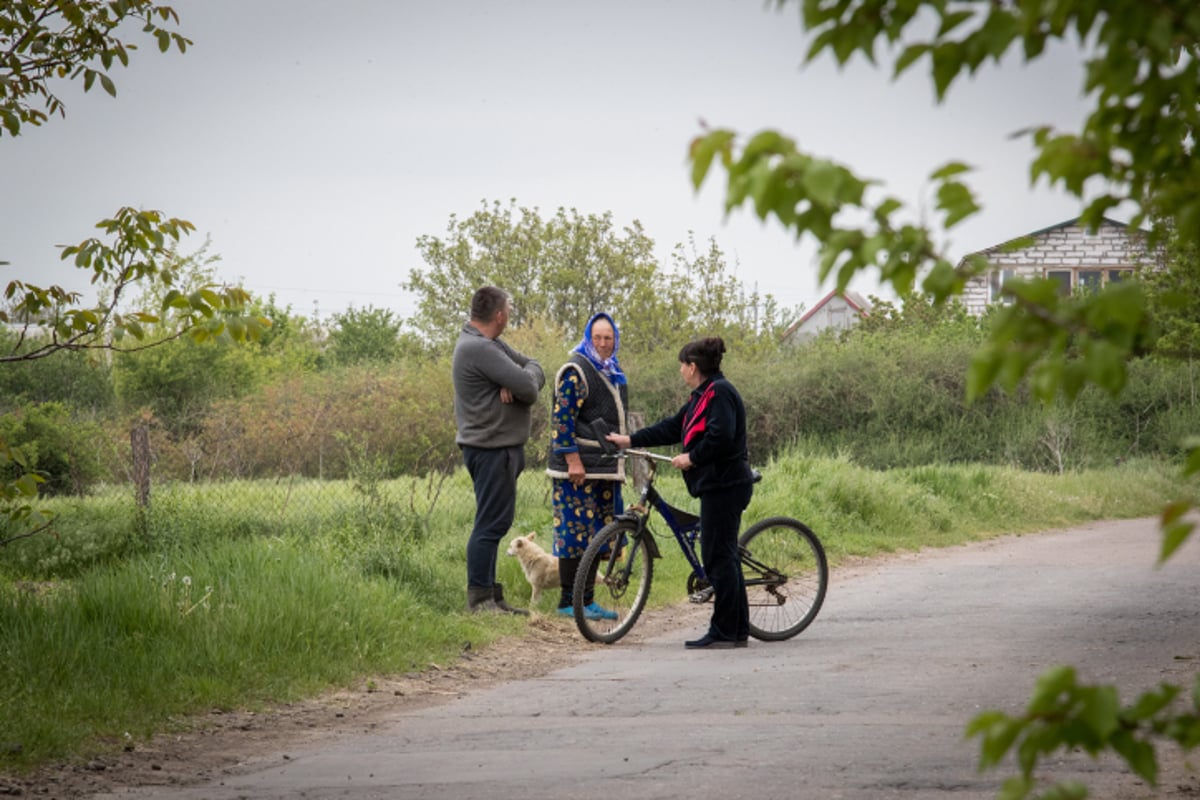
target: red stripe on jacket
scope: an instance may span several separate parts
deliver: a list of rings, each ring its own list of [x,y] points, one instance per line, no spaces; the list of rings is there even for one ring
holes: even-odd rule
[[[683,426],[683,446],[686,451],[693,439],[705,432],[707,425],[707,411],[714,394],[714,389],[711,383],[700,397],[689,415],[685,418]]]

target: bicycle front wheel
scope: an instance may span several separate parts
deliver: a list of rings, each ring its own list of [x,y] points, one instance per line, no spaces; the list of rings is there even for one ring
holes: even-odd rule
[[[776,517],[763,520],[748,528],[739,539],[741,564],[748,597],[750,634],[758,639],[776,641],[791,638],[805,629],[817,616],[826,594],[829,576],[826,556],[820,541],[807,526],[792,518]]]
[[[646,604],[652,583],[653,563],[642,538],[638,536],[636,523],[630,520],[617,520],[601,529],[592,539],[580,562],[573,591],[573,602],[576,624],[582,635],[590,641],[610,644],[620,639],[632,628]]]

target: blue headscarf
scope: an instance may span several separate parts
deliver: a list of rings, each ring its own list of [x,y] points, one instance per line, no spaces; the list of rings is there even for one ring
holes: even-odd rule
[[[621,369],[616,355],[619,349],[620,335],[617,327],[611,316],[604,312],[600,312],[593,315],[586,325],[582,341],[573,351],[581,354],[589,360],[593,366],[613,384],[618,385],[626,384],[626,377]],[[593,324],[598,319],[604,319],[612,326],[614,334],[614,343],[613,354],[607,359],[601,359],[591,341]]]

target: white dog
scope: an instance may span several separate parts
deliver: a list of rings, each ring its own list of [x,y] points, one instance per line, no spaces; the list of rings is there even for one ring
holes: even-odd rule
[[[536,604],[543,590],[557,588],[560,584],[557,558],[547,553],[533,541],[537,532],[532,532],[525,536],[517,536],[510,543],[506,551],[507,555],[517,557],[525,577],[532,587],[531,604]]]

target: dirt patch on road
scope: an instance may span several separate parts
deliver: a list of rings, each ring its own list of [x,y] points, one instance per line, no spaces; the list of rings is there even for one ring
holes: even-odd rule
[[[308,701],[283,705],[263,711],[211,712],[182,721],[185,731],[156,736],[152,740],[80,763],[54,765],[20,777],[0,776],[0,795],[29,795],[52,798],[82,798],[109,793],[124,787],[181,786],[210,782],[250,761],[287,752],[323,736],[367,732],[390,721],[400,712],[433,706],[499,683],[544,675],[588,656],[597,646],[584,641],[571,619],[537,614],[531,618],[525,636],[502,639],[477,652],[468,650],[453,664],[432,664],[424,671],[391,676],[375,676],[355,686]],[[625,646],[671,630],[702,623],[710,608],[685,605],[677,608],[649,611],[619,646]]]

